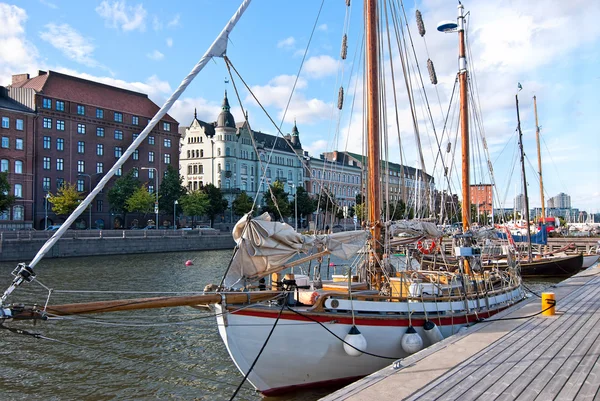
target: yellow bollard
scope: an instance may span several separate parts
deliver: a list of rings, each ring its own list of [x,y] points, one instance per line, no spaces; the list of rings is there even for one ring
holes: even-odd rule
[[[551,292],[543,292],[541,297],[542,301],[542,315],[547,316],[551,316],[555,315],[555,306],[554,306],[556,303],[555,298],[555,294]]]

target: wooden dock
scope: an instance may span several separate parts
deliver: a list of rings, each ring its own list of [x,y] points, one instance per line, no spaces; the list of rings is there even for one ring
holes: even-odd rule
[[[549,317],[535,314],[542,310],[540,298],[534,296],[484,322],[475,325],[422,351],[402,360],[398,369],[389,366],[322,399],[327,401],[336,400],[525,400],[600,400],[600,267],[595,266],[548,289],[556,298],[556,315]]]

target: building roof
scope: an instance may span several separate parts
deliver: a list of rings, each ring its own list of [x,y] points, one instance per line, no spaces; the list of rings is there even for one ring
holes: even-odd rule
[[[400,164],[391,162],[387,163],[381,159],[381,168],[388,168],[389,166],[390,171],[400,172],[402,169],[411,176],[417,174],[417,171],[422,171],[412,167],[408,166],[404,166]],[[359,161],[364,164],[367,162],[367,157],[356,153],[348,152],[338,152],[338,155],[344,153],[353,158]],[[421,172],[426,177],[433,182],[433,177],[427,173]]]
[[[217,118],[216,127],[221,127],[236,128],[236,124],[233,116],[230,112],[230,107],[227,96],[227,92],[225,91],[222,107],[222,111]]]
[[[8,96],[6,88],[0,86],[0,109],[6,109],[12,111],[26,113],[35,113],[35,111],[17,102]]]
[[[147,94],[137,92],[53,71],[39,71],[39,76],[13,83],[12,87],[31,88],[37,92],[54,98],[91,105],[102,108],[126,112],[131,114],[149,118],[155,115],[160,108],[148,98]],[[176,120],[167,114],[162,120],[178,124]]]

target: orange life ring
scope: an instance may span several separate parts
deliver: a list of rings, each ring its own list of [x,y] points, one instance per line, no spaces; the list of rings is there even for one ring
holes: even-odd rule
[[[430,254],[435,248],[436,246],[435,240],[432,240],[430,245],[428,246],[430,247],[425,247],[422,241],[420,239],[417,243],[417,248],[422,254],[426,255]]]

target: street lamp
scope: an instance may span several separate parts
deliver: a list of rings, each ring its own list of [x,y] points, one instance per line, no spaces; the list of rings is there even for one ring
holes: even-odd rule
[[[176,208],[178,204],[178,200],[175,200],[174,203],[174,213],[173,226],[174,232],[176,229]]]
[[[48,193],[46,193],[45,198],[45,226],[44,224],[45,230],[47,230],[48,210],[48,204],[50,196],[50,194]]]
[[[294,188],[294,192],[295,210],[295,230],[298,231],[298,225],[297,204],[297,189],[295,184],[293,183],[289,183],[290,186]]]
[[[155,229],[158,229],[159,217],[159,213],[158,192],[158,171],[156,168],[152,167],[141,167],[142,170],[154,170],[155,186],[154,190],[156,197],[155,203],[155,207],[154,209],[156,218],[155,219]]]
[[[84,176],[89,178],[89,193],[91,193],[92,189],[92,183],[91,176],[90,174],[82,173],[78,173],[78,176]],[[89,216],[88,229],[90,229],[91,231],[92,225],[92,219],[91,217],[92,207],[90,204],[89,209]]]

